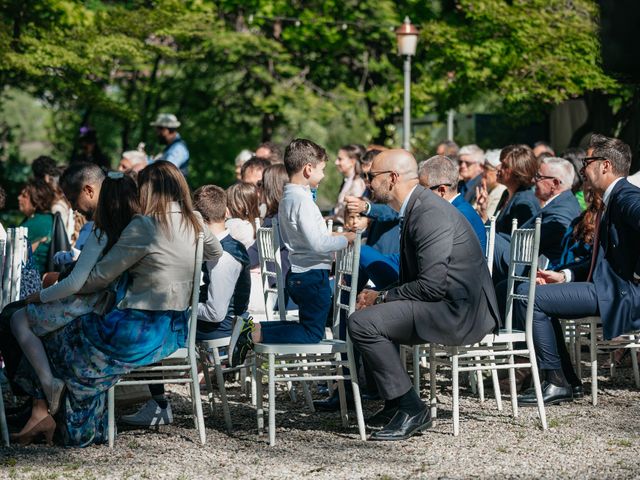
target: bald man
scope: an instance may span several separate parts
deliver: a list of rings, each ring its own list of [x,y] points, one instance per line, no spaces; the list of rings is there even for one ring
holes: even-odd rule
[[[374,160],[368,176],[375,198],[386,202],[399,213],[401,229],[400,250],[400,279],[397,286],[386,291],[363,290],[358,298],[357,311],[349,317],[348,326],[351,339],[371,368],[379,390],[385,401],[384,407],[366,422],[370,428],[383,428],[371,435],[370,440],[403,440],[431,426],[430,409],[420,400],[400,360],[397,344],[413,345],[431,342],[447,345],[466,345],[476,343],[489,333],[498,329],[498,311],[491,278],[479,243],[471,226],[453,205],[439,196],[419,185],[415,158],[405,150],[391,150],[379,154]]]

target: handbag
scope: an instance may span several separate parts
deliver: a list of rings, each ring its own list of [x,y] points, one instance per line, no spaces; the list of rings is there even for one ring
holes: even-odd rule
[[[27,240],[27,251],[28,253],[26,261],[22,261],[21,268],[20,297],[21,300],[34,293],[39,292],[42,288],[42,283],[39,271],[35,263],[33,255],[31,243]]]

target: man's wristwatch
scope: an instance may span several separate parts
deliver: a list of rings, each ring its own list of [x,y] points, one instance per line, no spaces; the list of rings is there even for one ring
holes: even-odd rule
[[[381,291],[377,296],[375,300],[374,304],[380,304],[385,302],[387,294],[387,291]]]
[[[369,201],[365,200],[365,208],[362,214],[366,216],[367,214],[368,216],[371,210],[371,204]]]

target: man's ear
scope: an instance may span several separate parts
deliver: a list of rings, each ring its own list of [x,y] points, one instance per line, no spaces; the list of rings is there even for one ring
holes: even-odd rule
[[[89,197],[89,198],[93,199],[93,198],[96,193],[95,188],[92,186],[94,185],[84,185],[82,189],[86,192]]]
[[[229,208],[227,207],[225,210],[225,219],[228,219],[232,218]]]
[[[447,191],[447,187],[444,185],[440,185],[437,190],[437,193],[443,198],[445,198],[445,195]]]

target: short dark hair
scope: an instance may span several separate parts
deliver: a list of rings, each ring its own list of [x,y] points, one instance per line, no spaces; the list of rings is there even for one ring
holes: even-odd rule
[[[546,152],[548,152],[552,157],[555,156],[555,152],[549,142],[543,141],[536,141],[533,145],[532,149],[534,149],[538,147],[544,147]]]
[[[34,178],[44,179],[45,175],[55,176],[59,176],[59,170],[54,159],[48,156],[43,155],[36,158],[33,162],[31,166],[32,171]]]
[[[105,177],[104,171],[96,164],[84,162],[80,162],[71,165],[64,171],[60,179],[59,184],[66,197],[74,197],[80,192],[85,185],[102,183]]]
[[[593,134],[590,139],[589,148],[593,149],[592,156],[600,156],[605,158],[611,162],[614,173],[619,176],[627,176],[630,168],[632,156],[631,149],[628,144],[617,138],[612,138],[599,134]]]
[[[436,147],[436,152],[439,146],[444,146],[444,155],[452,160],[457,161],[458,154],[459,150],[459,146],[455,141],[451,140],[444,140],[439,143]]]
[[[266,158],[272,163],[283,163],[283,158],[282,151],[279,145],[271,141],[267,141],[262,143],[257,147],[256,151],[261,148],[265,148],[269,150],[270,154]]]
[[[207,223],[224,221],[226,216],[227,202],[227,198],[225,190],[218,186],[214,185],[205,185],[194,191],[194,209],[199,212]]]
[[[267,158],[253,156],[242,165],[241,170],[241,178],[244,179],[245,173],[249,170],[262,170],[262,171],[272,164]]]
[[[27,182],[23,190],[28,195],[33,206],[36,212],[46,212],[50,211],[55,197],[54,191],[49,184],[42,179],[37,178]]]
[[[317,144],[307,139],[294,139],[286,148],[284,156],[284,163],[289,177],[301,171],[306,164],[310,163],[313,167],[322,162],[327,162],[327,155],[326,150]]]
[[[0,187],[0,209],[2,209],[5,207],[6,199],[6,193],[4,189],[1,185]]]
[[[370,149],[363,155],[361,160],[361,164],[368,164],[372,163],[374,159],[378,154],[382,153],[382,150],[376,149]]]

